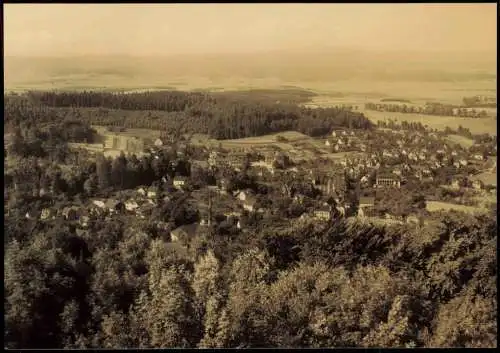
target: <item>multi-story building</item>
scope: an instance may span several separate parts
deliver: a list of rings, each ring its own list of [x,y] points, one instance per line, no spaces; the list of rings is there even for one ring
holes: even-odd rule
[[[394,175],[390,175],[380,174],[382,175],[377,175],[376,180],[376,187],[395,187],[400,188],[401,184],[401,180],[398,176]]]

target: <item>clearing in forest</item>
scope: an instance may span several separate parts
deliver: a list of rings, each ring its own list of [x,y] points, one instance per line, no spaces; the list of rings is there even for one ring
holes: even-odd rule
[[[427,201],[426,203],[426,207],[427,211],[431,212],[444,211],[449,211],[453,210],[466,213],[476,213],[481,211],[481,209],[477,207],[462,205],[455,204],[451,203],[436,201]]]

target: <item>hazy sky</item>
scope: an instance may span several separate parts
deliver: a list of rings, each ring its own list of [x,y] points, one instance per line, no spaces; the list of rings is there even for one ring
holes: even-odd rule
[[[388,49],[447,50],[496,51],[496,4],[222,4],[61,4],[4,4],[4,41],[5,55],[121,54],[144,55],[179,53],[238,52],[325,45]]]

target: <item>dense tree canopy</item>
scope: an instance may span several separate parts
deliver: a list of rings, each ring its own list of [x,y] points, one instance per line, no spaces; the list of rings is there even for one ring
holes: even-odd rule
[[[199,254],[182,258],[168,250],[169,243],[155,236],[147,227],[130,229],[117,220],[96,225],[79,236],[62,223],[40,224],[31,236],[20,237],[20,232],[31,232],[27,223],[18,230],[6,225],[5,289],[6,345],[11,348],[46,347],[377,347],[492,347],[496,345],[496,217],[447,213],[439,216],[423,228],[408,226],[386,228],[349,221],[337,221],[329,229],[318,229],[311,225],[301,229],[290,228],[280,235],[272,228],[242,235],[232,240],[210,242]],[[231,253],[231,257],[219,257],[219,253]]]
[[[313,136],[329,133],[333,127],[347,127],[363,129],[371,128],[372,124],[363,115],[341,107],[318,109],[303,108],[293,104],[279,103],[271,103],[267,100],[261,101],[238,99],[231,99],[205,93],[168,91],[122,94],[98,92],[63,93],[51,92],[31,92],[23,96],[5,96],[5,123],[9,126],[18,126],[22,123],[29,124],[44,122],[59,123],[66,116],[72,116],[88,124],[115,126],[122,126],[132,128],[151,128],[164,131],[175,131],[180,129],[186,133],[204,133],[220,139],[230,139],[261,135],[289,130],[295,130]]]

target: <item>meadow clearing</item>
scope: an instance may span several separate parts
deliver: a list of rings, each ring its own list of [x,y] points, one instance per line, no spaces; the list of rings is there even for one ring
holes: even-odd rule
[[[427,201],[426,204],[426,210],[429,212],[448,211],[453,210],[461,212],[470,213],[474,213],[481,212],[482,208],[478,207],[462,205],[444,202],[438,201]]]
[[[482,181],[485,185],[495,185],[496,187],[497,181],[497,173],[496,169],[494,170],[486,171],[478,174],[470,178],[473,180],[478,180]]]
[[[470,148],[473,144],[474,146],[474,140],[468,138],[463,136],[454,134],[451,134],[446,136],[446,140],[447,140],[452,143],[461,145],[461,146],[465,148]]]
[[[366,115],[365,116],[374,122],[387,120],[390,119],[400,122],[404,121],[409,122],[419,122],[422,124],[434,129],[443,130],[447,127],[457,130],[459,126],[469,129],[474,134],[481,134],[486,133],[496,135],[497,133],[497,123],[496,119],[490,118],[484,118],[480,119],[438,116],[419,114],[393,113],[372,111],[367,110],[362,112]]]
[[[156,139],[160,137],[160,131],[151,129],[132,128],[128,128],[124,131],[119,132],[117,133],[108,131],[106,126],[92,125],[91,127],[96,130],[99,135],[104,137],[109,136],[118,135],[128,137],[134,137],[146,139]]]

